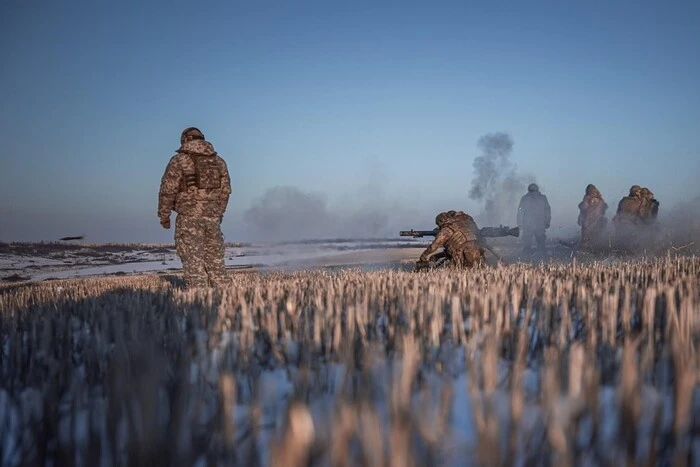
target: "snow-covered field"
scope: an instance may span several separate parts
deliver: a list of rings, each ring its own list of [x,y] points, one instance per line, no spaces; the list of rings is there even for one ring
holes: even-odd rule
[[[35,281],[118,274],[140,274],[180,270],[182,265],[173,245],[103,245],[57,244],[22,244],[22,249],[5,243],[0,249],[0,280]],[[429,239],[409,239],[403,240],[386,239],[313,241],[282,244],[231,246],[226,247],[225,264],[230,269],[246,268],[290,270],[329,266],[387,263],[418,258],[420,250],[429,244]]]

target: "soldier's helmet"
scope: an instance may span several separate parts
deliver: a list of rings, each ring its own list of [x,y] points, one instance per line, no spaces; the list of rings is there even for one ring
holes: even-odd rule
[[[641,196],[641,187],[638,185],[632,185],[630,189],[629,196],[633,197],[637,197]]]
[[[539,191],[539,188],[537,184],[533,183],[532,183],[528,185],[528,192],[535,192]]]
[[[640,193],[642,197],[650,200],[652,199],[654,195],[647,187],[643,187],[642,189],[641,187]]]
[[[436,216],[435,221],[435,222],[438,227],[442,227],[447,220],[448,220],[450,216],[448,212],[441,212]]]
[[[181,134],[181,144],[183,144],[187,141],[198,139],[204,140],[205,138],[202,132],[198,128],[194,127],[187,127]]]

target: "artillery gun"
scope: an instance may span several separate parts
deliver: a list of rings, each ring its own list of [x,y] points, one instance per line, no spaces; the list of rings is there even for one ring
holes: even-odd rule
[[[485,227],[477,229],[475,233],[479,245],[493,254],[497,261],[502,262],[502,259],[484,239],[488,238],[505,237],[510,236],[519,237],[520,229],[517,227],[513,228],[501,225],[497,227]],[[426,264],[417,264],[416,270],[436,267],[444,265],[449,259],[444,251],[432,256],[430,261]],[[398,232],[400,236],[407,236],[415,238],[430,237],[435,237],[438,233],[440,229],[436,228],[432,230],[406,230]]]

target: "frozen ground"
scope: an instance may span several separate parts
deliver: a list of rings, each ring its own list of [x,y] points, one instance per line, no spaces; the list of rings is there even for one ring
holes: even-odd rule
[[[67,244],[52,243],[42,244],[0,244],[0,279],[6,282],[35,281],[118,274],[139,274],[180,270],[182,265],[176,253],[174,245],[96,245],[75,243]],[[225,261],[227,268],[283,269],[288,270],[379,263],[413,262],[430,242],[425,239],[394,240],[390,239],[373,239],[369,240],[343,240],[313,241],[283,244],[226,246]]]
[[[0,243],[0,282],[33,282],[46,280],[109,275],[125,275],[178,272],[182,265],[172,244],[85,244],[73,243]],[[357,239],[316,240],[274,244],[229,244],[226,248],[225,259],[226,267],[231,270],[252,269],[263,271],[280,270],[287,271],[322,268],[359,267],[367,270],[381,268],[410,269],[432,238]],[[488,242],[507,263],[522,261],[535,262],[542,260],[570,261],[574,254],[573,248],[565,246],[556,239],[550,239],[547,258],[520,258],[518,238],[493,238]],[[598,257],[594,258],[580,252],[577,256],[578,261],[597,260],[614,261],[615,258]],[[487,252],[487,262],[495,264],[495,257]]]

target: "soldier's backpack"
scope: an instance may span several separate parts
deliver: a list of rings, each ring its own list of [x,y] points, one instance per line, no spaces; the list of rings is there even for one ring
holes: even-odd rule
[[[186,188],[195,187],[199,189],[219,189],[221,186],[221,171],[215,155],[208,156],[187,154],[192,162],[194,169],[194,173],[185,173],[184,182]]]

